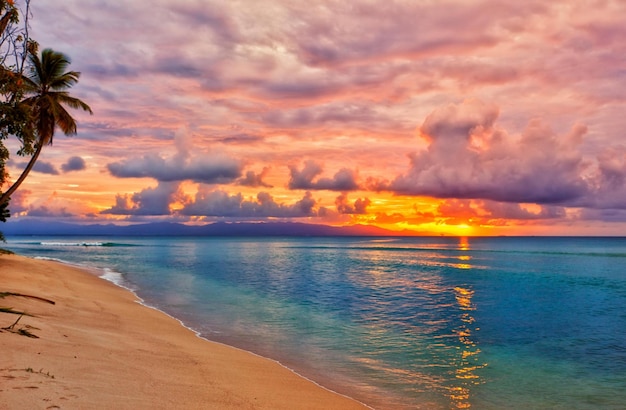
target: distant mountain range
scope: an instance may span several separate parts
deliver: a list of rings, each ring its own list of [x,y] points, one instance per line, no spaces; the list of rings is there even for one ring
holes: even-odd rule
[[[221,222],[203,225],[186,225],[178,223],[161,222],[129,225],[101,224],[82,225],[59,222],[45,222],[30,220],[23,220],[0,224],[0,230],[6,235],[66,235],[89,236],[413,236],[421,235],[417,232],[407,230],[400,232],[393,231],[373,226],[359,225],[336,227],[326,225],[286,222],[248,223],[250,222],[230,223]]]

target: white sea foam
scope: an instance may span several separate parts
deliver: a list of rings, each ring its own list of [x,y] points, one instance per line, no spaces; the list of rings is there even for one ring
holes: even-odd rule
[[[64,260],[56,258],[46,257],[38,256],[34,256],[33,259],[42,260],[53,261],[62,263],[75,266],[79,266],[77,264],[73,264]]]
[[[113,270],[109,268],[104,268],[103,273],[99,275],[100,277],[117,285],[121,287],[127,288],[124,284],[123,274]]]
[[[90,272],[103,279],[113,283],[118,286],[134,292],[134,290],[126,285],[124,278],[122,273],[113,270],[109,268],[103,268],[95,267],[91,265],[72,262],[57,258],[46,257],[40,256],[35,256],[34,259],[43,260],[53,261],[80,268]]]
[[[45,246],[104,246],[104,243],[100,242],[51,242],[45,241],[47,242],[40,242],[40,245]]]

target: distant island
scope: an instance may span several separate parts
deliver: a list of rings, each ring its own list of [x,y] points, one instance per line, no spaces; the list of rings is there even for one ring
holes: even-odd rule
[[[233,223],[219,222],[202,225],[187,225],[179,223],[161,222],[127,225],[103,224],[90,224],[86,225],[57,222],[44,222],[33,220],[24,220],[2,224],[2,231],[8,236],[37,235],[115,236],[420,236],[428,234],[406,230],[398,232],[368,225],[336,226],[290,222],[267,222],[259,223],[245,222]]]

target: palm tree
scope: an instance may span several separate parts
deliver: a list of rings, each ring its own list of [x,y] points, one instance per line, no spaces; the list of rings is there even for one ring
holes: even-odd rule
[[[40,59],[35,52],[30,54],[31,74],[23,78],[26,98],[21,102],[30,108],[33,121],[33,127],[37,134],[35,146],[35,151],[25,169],[16,181],[0,198],[0,205],[5,204],[16,189],[20,186],[35,164],[44,145],[52,144],[56,126],[66,135],[74,135],[77,131],[77,125],[75,120],[68,112],[64,106],[76,109],[81,109],[93,114],[91,108],[81,100],[69,95],[67,90],[77,83],[80,76],[80,72],[66,71],[71,61],[65,54],[48,49],[44,49]]]

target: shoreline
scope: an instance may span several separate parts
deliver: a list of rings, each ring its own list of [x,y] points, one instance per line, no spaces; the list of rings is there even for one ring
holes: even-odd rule
[[[158,408],[192,408],[317,409],[326,408],[365,409],[370,407],[324,387],[276,361],[238,348],[205,339],[178,319],[146,303],[131,290],[88,272],[86,268],[51,260],[35,259],[17,255],[0,255],[0,292],[13,292],[39,296],[56,301],[55,306],[28,298],[11,296],[0,300],[0,306],[26,311],[35,316],[24,316],[15,328],[23,327],[40,338],[32,338],[5,331],[0,332],[0,343],[4,351],[0,366],[0,408]],[[1,313],[0,327],[6,327],[15,321],[16,315]]]
[[[44,261],[50,261],[74,268],[113,284],[117,287],[134,295],[137,304],[149,309],[154,310],[178,322],[180,326],[192,332],[200,339],[207,342],[229,347],[254,356],[274,362],[298,376],[330,392],[358,402],[368,408],[373,410],[375,407],[368,405],[356,398],[344,393],[334,390],[332,386],[343,387],[338,384],[330,382],[326,378],[326,385],[321,384],[313,378],[308,377],[298,371],[297,367],[291,367],[285,364],[278,359],[260,354],[242,347],[237,346],[237,341],[221,341],[212,339],[204,336],[202,332],[188,325],[182,320],[155,305],[151,305],[142,297],[137,293],[140,291],[125,283],[124,274],[106,267],[102,268],[84,264],[72,262],[56,258],[40,256],[25,256],[26,258]],[[320,379],[324,379],[324,374],[319,371],[315,373]]]

